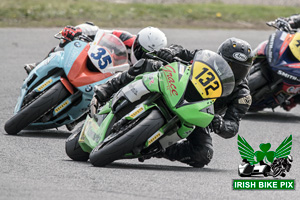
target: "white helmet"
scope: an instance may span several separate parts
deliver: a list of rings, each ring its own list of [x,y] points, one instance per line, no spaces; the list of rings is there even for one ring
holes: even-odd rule
[[[136,38],[132,46],[131,51],[131,61],[134,65],[139,59],[143,58],[144,54],[150,51],[157,50],[158,50],[167,46],[167,39],[165,35],[162,31],[157,28],[153,27],[148,27],[143,29],[138,33]]]

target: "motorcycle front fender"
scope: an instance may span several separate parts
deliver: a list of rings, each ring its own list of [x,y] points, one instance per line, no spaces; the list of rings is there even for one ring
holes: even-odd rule
[[[93,117],[87,116],[79,138],[79,144],[83,150],[83,151],[88,152],[90,153],[95,147],[105,139],[108,128],[114,116],[114,115],[111,111],[109,114],[101,115],[97,115],[97,114]]]

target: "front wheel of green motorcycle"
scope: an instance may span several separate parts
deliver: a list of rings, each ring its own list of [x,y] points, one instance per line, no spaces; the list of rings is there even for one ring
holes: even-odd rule
[[[66,141],[65,147],[66,153],[72,160],[77,161],[87,161],[89,158],[89,153],[83,151],[81,147],[78,142],[83,125],[79,127],[78,127],[69,137]]]
[[[140,120],[136,121],[129,121],[134,125],[133,127],[129,125],[125,126],[124,128],[127,129],[125,133],[118,137],[116,137],[105,144],[106,145],[101,144],[94,148],[89,157],[91,163],[95,166],[99,167],[103,167],[109,164],[118,159],[122,158],[125,154],[129,153],[136,148],[146,143],[147,139],[153,135],[157,131],[165,124],[165,120],[161,113],[157,109],[153,109],[146,117]],[[123,128],[118,132],[124,131]],[[117,135],[119,133],[114,133]]]

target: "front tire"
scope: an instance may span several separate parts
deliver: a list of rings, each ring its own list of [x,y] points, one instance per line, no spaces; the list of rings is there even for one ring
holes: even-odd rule
[[[257,89],[262,87],[267,84],[267,80],[264,78],[261,70],[258,70],[251,74],[248,80],[248,83],[251,94],[257,90]]]
[[[40,118],[40,117],[62,101],[67,98],[70,93],[68,91],[63,85],[61,82],[56,82],[51,88],[30,104],[23,109],[21,110],[17,113],[10,119],[6,122],[5,127],[5,131],[10,135],[14,135],[16,134],[25,128],[30,124]]]
[[[145,144],[146,140],[162,127],[165,123],[162,115],[159,110],[153,109],[145,118],[140,121],[130,130],[123,135],[109,142],[103,146],[100,144],[96,147],[94,149],[91,153],[89,158],[91,163],[95,166],[102,167],[113,162],[114,161],[121,158],[127,153],[129,153],[135,148]]]
[[[79,127],[73,132],[73,134],[69,136],[69,137],[66,141],[65,147],[66,153],[72,160],[77,161],[87,161],[89,158],[89,154],[88,152],[84,152],[78,142],[83,125]]]

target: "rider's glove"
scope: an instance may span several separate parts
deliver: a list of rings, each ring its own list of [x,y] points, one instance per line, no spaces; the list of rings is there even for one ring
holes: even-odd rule
[[[218,134],[219,133],[220,133],[223,128],[224,130],[225,123],[223,118],[222,117],[222,116],[216,114],[214,117],[214,118],[211,123],[211,126],[214,132]]]
[[[63,37],[64,37],[66,41],[60,45],[62,47],[68,42],[73,40],[76,36],[77,37],[82,34],[82,32],[81,28],[77,28],[72,26],[67,25],[69,26],[64,27],[64,28],[61,33]]]
[[[162,62],[150,59],[140,59],[139,61],[135,63],[132,67],[129,68],[128,73],[129,76],[133,76],[133,78],[138,75],[147,72],[152,72],[157,71],[161,66],[162,68]]]
[[[169,48],[164,48],[160,49],[159,51],[157,51],[156,55],[161,58],[167,61],[168,62],[172,62],[174,57],[175,57],[177,52],[176,51],[176,50]]]
[[[291,26],[291,28],[298,29],[296,28],[300,28],[300,15],[299,14],[297,15],[292,15],[289,19],[288,21]]]

